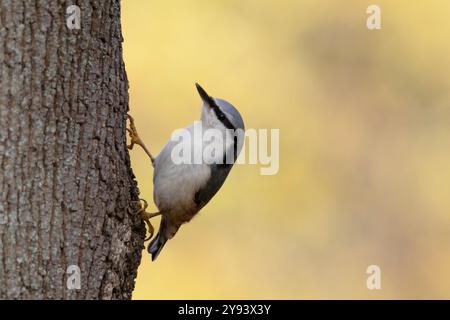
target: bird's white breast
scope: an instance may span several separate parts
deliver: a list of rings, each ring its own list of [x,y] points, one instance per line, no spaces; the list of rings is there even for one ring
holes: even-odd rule
[[[178,142],[170,140],[165,146],[159,155],[155,158],[154,185],[154,200],[160,211],[176,211],[183,214],[196,211],[196,206],[193,200],[196,192],[203,186],[204,186],[210,177],[211,172],[210,167],[206,164],[176,164],[172,159],[172,150]],[[201,137],[196,137],[192,136],[193,157],[195,153],[202,152],[201,147],[202,141],[200,141]],[[193,133],[194,126],[185,128]]]

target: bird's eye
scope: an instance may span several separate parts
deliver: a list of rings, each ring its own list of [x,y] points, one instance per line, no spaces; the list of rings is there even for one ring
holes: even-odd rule
[[[226,116],[222,113],[221,112],[218,116],[219,119],[224,119],[225,117]]]

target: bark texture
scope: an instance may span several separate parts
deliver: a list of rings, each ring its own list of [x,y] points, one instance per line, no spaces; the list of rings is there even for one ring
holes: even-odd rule
[[[123,60],[119,0],[81,0],[77,1],[37,0],[0,0],[0,299],[130,299],[140,261],[145,231],[141,218],[128,209],[133,200],[138,200],[138,191],[131,168],[126,143],[126,116],[128,109],[128,86]],[[81,8],[81,28],[72,30],[66,26],[66,8],[74,3]],[[67,268],[71,265],[77,265],[81,271],[81,289],[68,289],[67,282],[69,276]]]

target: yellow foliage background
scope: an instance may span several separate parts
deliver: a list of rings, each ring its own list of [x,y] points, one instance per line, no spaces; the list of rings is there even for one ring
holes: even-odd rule
[[[182,227],[174,239],[168,242],[155,264],[144,251],[134,294],[135,299],[183,299],[244,298],[253,299],[354,298],[450,298],[450,107],[450,1],[376,1],[382,11],[382,30],[370,32],[366,27],[366,8],[372,2],[323,0],[259,0],[183,1],[129,0],[121,2],[125,62],[130,84],[130,108],[141,136],[154,154],[158,153],[175,129],[186,126],[199,118],[201,103],[193,82],[200,82],[211,95],[227,99],[239,108],[247,128],[280,128],[280,170],[276,176],[261,176],[257,165],[236,165],[219,193],[192,222]],[[137,147],[130,155],[142,195],[151,202],[153,170],[144,152]],[[366,289],[366,268],[374,263],[382,269],[382,290]]]

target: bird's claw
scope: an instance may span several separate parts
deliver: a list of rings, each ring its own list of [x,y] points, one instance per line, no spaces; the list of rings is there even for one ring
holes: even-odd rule
[[[127,114],[127,119],[129,120],[130,124],[130,128],[126,128],[127,132],[129,133],[130,139],[131,140],[130,145],[127,145],[128,149],[132,150],[131,149],[133,148],[134,144],[142,145],[142,141],[139,136],[137,132],[137,130],[135,126],[133,117]]]
[[[148,228],[149,236],[143,240],[145,241],[143,242],[150,240],[153,236],[154,232],[154,228],[151,223],[149,219],[144,217],[143,218],[143,219],[146,224]]]
[[[153,166],[154,164],[154,159],[152,155],[143,142],[139,136],[137,132],[137,130],[135,126],[133,117],[128,114],[127,113],[127,118],[129,121],[129,128],[125,128],[129,134],[130,138],[130,144],[126,146],[129,150],[133,149],[134,145],[136,144],[142,147],[149,157],[152,163]]]
[[[160,212],[154,213],[150,213],[146,212],[148,205],[147,201],[144,199],[139,199],[139,201],[135,201],[135,203],[138,203],[139,207],[137,211],[138,215],[139,213],[142,219],[143,219],[147,226],[148,227],[149,235],[144,241],[146,241],[150,240],[153,236],[154,232],[154,228],[150,221],[150,218],[160,215]],[[141,202],[141,200],[143,202],[143,206]]]

